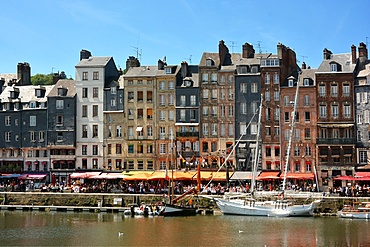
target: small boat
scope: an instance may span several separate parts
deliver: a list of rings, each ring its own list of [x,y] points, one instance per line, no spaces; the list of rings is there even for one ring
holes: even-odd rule
[[[163,203],[164,205],[163,204],[164,209],[162,210],[161,215],[166,216],[193,216],[197,214],[198,212],[197,208],[193,207],[192,203],[192,199],[190,199],[188,205],[185,205],[177,204],[177,202],[183,199],[189,195],[197,192],[196,188],[192,188],[175,199],[173,199],[171,203]]]
[[[358,203],[354,203],[352,206],[348,205],[344,206],[344,208],[340,211],[338,211],[338,216],[342,218],[359,219],[370,219],[370,202],[356,202]]]

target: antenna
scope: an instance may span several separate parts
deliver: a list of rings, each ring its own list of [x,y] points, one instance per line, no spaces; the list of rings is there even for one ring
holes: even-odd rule
[[[192,62],[192,55],[189,55],[189,58],[184,59],[187,60],[190,65]]]
[[[230,45],[231,47],[232,52],[230,53],[233,53],[233,48],[236,47],[235,44],[237,42],[233,41],[228,41],[232,44]]]
[[[257,41],[257,47],[259,51],[259,54],[262,54],[262,48],[265,48],[261,46],[261,41]]]
[[[368,47],[368,38],[370,37],[366,36],[366,47]]]
[[[141,61],[142,49],[139,49],[139,47],[131,46],[134,50],[136,54],[136,58],[140,61]]]

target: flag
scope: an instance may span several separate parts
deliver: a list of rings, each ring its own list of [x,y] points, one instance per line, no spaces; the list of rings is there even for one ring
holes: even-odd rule
[[[165,176],[166,181],[167,180],[170,180],[168,173],[168,169],[166,167],[165,173],[166,171]]]

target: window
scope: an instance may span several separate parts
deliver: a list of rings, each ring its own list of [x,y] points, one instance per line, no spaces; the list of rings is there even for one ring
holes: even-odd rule
[[[63,115],[57,115],[56,118],[56,125],[59,126],[63,126]]]
[[[98,87],[93,87],[93,98],[98,98]]]
[[[88,80],[88,72],[83,72],[82,75],[82,80]]]
[[[280,96],[279,91],[274,91],[274,101],[279,101],[280,100]]]
[[[330,63],[330,68],[332,72],[336,72],[337,70],[337,64],[336,63],[332,63],[331,65]]]
[[[300,147],[299,146],[295,146],[294,149],[294,156],[300,156]]]
[[[160,139],[163,140],[165,139],[166,135],[166,131],[165,127],[161,127],[159,128],[160,132],[159,130],[160,134]]]
[[[99,80],[99,72],[98,71],[94,71],[93,74],[93,80]]]
[[[143,117],[143,109],[137,109],[137,117],[138,119],[142,119]]]
[[[169,104],[170,105],[174,105],[174,96],[175,95],[171,94],[169,96],[169,102],[168,100]]]
[[[93,150],[93,155],[98,155],[98,145],[94,145],[92,146]]]
[[[305,139],[307,140],[311,139],[311,133],[309,128],[305,128],[304,132],[305,130]]]
[[[63,109],[64,107],[64,100],[56,100],[56,109]]]
[[[5,140],[6,142],[10,142],[11,140],[11,132],[5,132]]]
[[[30,116],[30,126],[36,126],[36,116]]]
[[[181,95],[180,98],[180,106],[185,106],[186,104],[186,96],[185,95]]]
[[[204,96],[201,98],[205,99],[208,99],[209,95],[208,97],[209,91],[208,89],[203,89],[202,92],[203,92],[202,96]]]
[[[203,128],[203,135],[208,135],[208,123],[203,123],[202,128],[203,126],[202,130]]]
[[[327,116],[327,106],[323,104],[319,105],[319,117],[322,118],[326,118]]]
[[[148,144],[147,147],[147,153],[153,153],[153,145],[152,144]]]
[[[216,136],[218,133],[218,128],[217,123],[212,123],[211,127],[212,129],[211,135],[212,134],[214,136]]]
[[[175,114],[173,110],[170,110],[169,113],[168,120],[170,120],[170,121],[174,120],[174,116]]]
[[[280,109],[279,108],[275,108],[274,111],[274,121],[279,121],[280,117]]]
[[[309,106],[310,104],[310,96],[308,95],[304,95],[304,106]]]
[[[298,162],[296,163],[295,164],[295,170],[296,172],[300,172],[300,163]]]
[[[186,119],[186,113],[185,109],[181,109],[180,112],[180,121],[185,121]]]
[[[223,117],[221,118],[225,117],[226,112],[226,108],[225,105],[220,105],[220,117]]]
[[[82,125],[82,138],[87,138],[87,128],[88,130],[87,126],[88,125]]]
[[[358,161],[362,164],[367,164],[368,160],[367,155],[367,151],[365,150],[360,150],[359,153],[359,158],[360,160]]]
[[[213,84],[217,83],[217,73],[212,73],[211,76],[211,81]]]
[[[132,144],[128,144],[128,153],[133,154],[134,152],[134,145]]]
[[[284,96],[284,106],[289,106],[290,104],[289,96]]]
[[[153,112],[152,108],[148,108],[147,111],[147,119],[152,119],[153,117]]]
[[[31,142],[35,142],[36,140],[36,135],[35,131],[31,131],[30,134],[30,140]]]
[[[93,105],[93,117],[97,117],[98,115],[98,105]]]
[[[5,119],[5,125],[7,126],[11,126],[11,116],[6,116]]]
[[[143,102],[143,91],[138,91],[137,94],[137,102]]]
[[[211,97],[213,98],[211,99],[217,99],[218,97],[217,93],[217,89],[212,89],[211,93],[212,93]]]
[[[152,102],[152,91],[147,91],[147,102]]]
[[[93,135],[92,136],[93,138],[98,137],[98,125],[94,125],[92,126],[93,128]]]
[[[212,106],[211,110],[212,108],[212,117],[217,117],[218,113],[218,107],[216,106]]]
[[[284,121],[286,122],[290,122],[290,113],[288,112],[284,112]]]
[[[113,108],[114,107],[116,106],[116,99],[111,99],[110,104]]]
[[[87,98],[88,96],[88,88],[82,88],[82,98]]]
[[[148,126],[147,129],[147,131],[148,137],[152,137],[153,135],[153,127],[152,126]]]
[[[122,132],[121,131],[122,127],[120,126],[116,126],[116,137],[122,137]]]
[[[349,97],[350,95],[350,88],[349,84],[343,84],[343,97]]]
[[[229,90],[228,88],[228,96],[229,100],[233,100],[234,96],[233,98],[234,92],[234,90],[230,88]]]
[[[110,89],[112,95],[115,95],[117,91],[117,88],[114,86],[113,85]]]
[[[82,105],[82,117],[87,117],[87,105]]]
[[[163,121],[165,120],[165,112],[166,111],[162,110],[160,112],[160,120]]]
[[[161,154],[166,154],[166,144],[165,143],[161,143],[159,147],[160,151],[159,149],[160,153]]]
[[[271,127],[265,127],[265,134],[266,136],[270,136],[271,134]]]
[[[160,104],[161,106],[165,106],[165,95],[164,94],[160,94],[159,97]]]
[[[338,95],[338,85],[336,84],[332,84],[331,87],[331,96],[333,97],[337,97]]]
[[[251,123],[250,128],[250,133],[253,135],[257,134],[257,124],[255,123]]]
[[[258,87],[257,83],[253,82],[252,84],[251,82],[251,93],[257,93],[258,91]]]
[[[87,155],[87,145],[82,145],[82,155]]]
[[[306,146],[305,149],[305,156],[311,156],[311,147],[310,146]]]
[[[240,104],[240,114],[247,114],[247,103],[243,102],[241,103]]]
[[[309,79],[308,78],[304,78],[303,83],[304,86],[309,86]]]
[[[209,112],[208,108],[209,110],[208,106],[203,106],[203,108],[202,113],[203,117],[208,117],[208,113]]]
[[[338,118],[339,116],[339,106],[337,105],[332,105],[331,110],[332,112],[331,113],[333,118]]]
[[[279,84],[279,74],[274,74],[273,78],[274,84]]]
[[[265,84],[270,84],[270,74],[265,74]]]
[[[293,87],[294,83],[293,79],[289,79],[288,81],[288,85],[289,87]]]
[[[305,122],[310,122],[310,112],[305,112]]]
[[[274,134],[275,136],[279,136],[280,134],[280,127],[278,126],[274,126]]]
[[[254,113],[258,112],[258,102],[252,102],[251,105],[251,111],[254,115]]]
[[[350,118],[351,116],[351,105],[349,103],[345,103],[344,106],[344,117],[346,118]]]
[[[203,73],[202,76],[202,82],[204,83],[208,83],[208,74],[207,73]]]
[[[174,82],[172,81],[171,80],[168,84],[168,88],[169,90],[173,90],[174,88]]]
[[[39,142],[43,142],[44,140],[45,132],[43,131],[39,131]]]
[[[325,85],[319,85],[319,96],[321,97],[325,97],[326,95],[326,89]]]
[[[270,101],[270,91],[266,91],[265,94],[265,101]]]
[[[241,83],[240,86],[240,92],[243,93],[247,93],[247,83]]]
[[[121,144],[116,144],[116,154],[121,154],[122,152],[122,148]]]
[[[233,116],[233,105],[229,105],[228,110],[228,116],[231,117]]]
[[[161,90],[165,90],[165,82],[163,81],[162,80],[159,84],[159,89]]]
[[[196,95],[190,95],[190,104],[191,106],[195,106],[196,104]]]

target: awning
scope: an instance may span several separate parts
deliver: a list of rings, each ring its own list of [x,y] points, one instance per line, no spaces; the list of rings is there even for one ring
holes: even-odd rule
[[[89,179],[119,179],[127,177],[128,176],[126,176],[121,173],[103,173],[89,177]]]
[[[142,173],[137,173],[133,175],[124,177],[123,180],[130,181],[141,180],[139,181],[143,180],[147,180],[150,177],[151,173],[140,172]]]
[[[0,176],[0,179],[5,179],[18,178],[22,176],[22,174],[2,174],[2,176]]]
[[[230,180],[251,180],[252,178],[253,173],[252,172],[240,171],[236,171],[231,177],[230,175]],[[257,172],[255,177],[259,176]]]
[[[278,176],[280,173],[280,171],[272,171],[270,172],[265,171],[261,172],[259,176],[258,175],[257,180],[262,180],[273,179],[277,179],[281,178]]]
[[[138,126],[136,129],[137,133],[138,132],[142,131],[143,127],[142,126]]]
[[[47,174],[23,174],[23,175],[18,177],[19,180],[44,180],[46,178]]]
[[[73,173],[69,176],[73,179],[86,179],[101,174],[101,172],[76,172],[74,173]]]
[[[314,174],[312,173],[287,173],[286,178],[289,179],[308,179],[313,180],[314,178]],[[279,177],[283,179],[283,174]]]
[[[360,172],[356,172],[355,177],[357,178],[370,177],[370,172],[366,172],[358,171]]]
[[[213,175],[213,181],[226,181],[226,172],[220,172],[216,173],[216,171]],[[229,172],[229,177],[233,175],[233,172]]]
[[[340,177],[335,177],[334,180],[355,180],[355,178],[351,176],[338,176]]]

